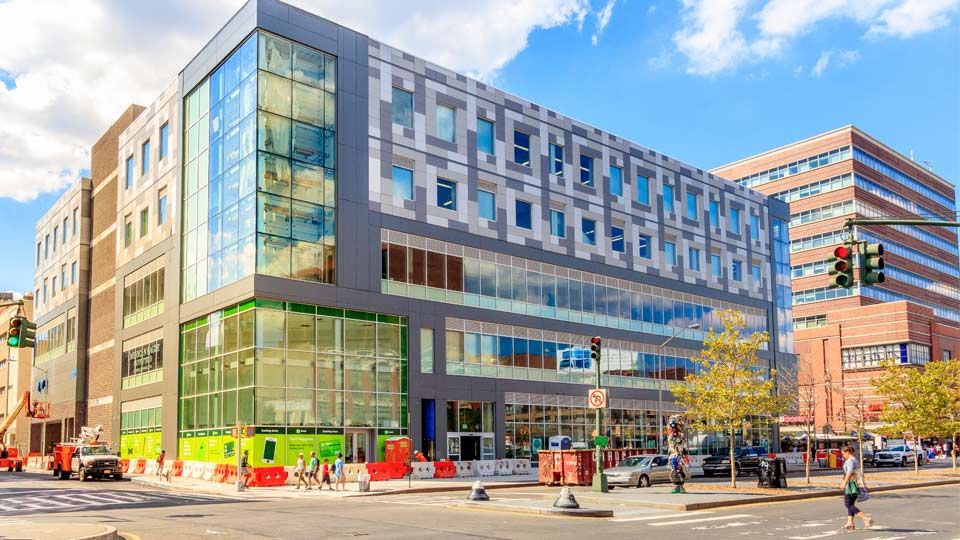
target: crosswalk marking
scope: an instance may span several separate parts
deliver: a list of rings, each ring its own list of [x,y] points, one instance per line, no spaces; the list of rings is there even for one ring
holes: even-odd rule
[[[763,523],[762,521],[751,521],[747,522],[734,522],[723,524],[702,526],[698,527],[692,527],[691,530],[711,530],[731,528],[741,527],[751,525],[755,525]]]
[[[141,492],[118,490],[101,491],[93,490],[71,490],[54,494],[20,496],[11,494],[0,494],[0,517],[8,513],[23,514],[21,513],[66,511],[82,508],[89,508],[157,503],[168,505],[201,504],[205,502],[223,501],[231,499],[209,495],[190,495],[175,493]]]
[[[715,512],[703,511],[697,512],[689,512],[677,514],[665,514],[650,515],[635,517],[629,517],[613,518],[609,521],[616,522],[626,522],[643,521],[663,519],[669,519],[681,517],[687,517],[697,515],[711,514]]]
[[[755,517],[748,514],[735,514],[733,515],[721,516],[682,520],[670,521],[655,523],[650,523],[650,526],[660,526],[677,525],[709,521]]]
[[[818,534],[814,535],[807,536],[789,537],[788,536],[789,540],[811,540],[833,536],[837,535],[840,531],[833,530]]]

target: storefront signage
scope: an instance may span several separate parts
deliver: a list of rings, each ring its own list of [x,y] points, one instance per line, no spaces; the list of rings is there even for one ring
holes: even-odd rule
[[[122,377],[128,377],[156,370],[162,368],[162,363],[163,349],[162,340],[159,340],[122,352]]]

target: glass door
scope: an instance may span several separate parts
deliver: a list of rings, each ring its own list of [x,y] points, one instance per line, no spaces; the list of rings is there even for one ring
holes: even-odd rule
[[[345,430],[345,463],[367,463],[373,456],[371,444],[373,440],[371,430]]]

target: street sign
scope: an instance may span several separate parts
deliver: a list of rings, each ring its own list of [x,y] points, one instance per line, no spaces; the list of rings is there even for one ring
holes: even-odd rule
[[[607,447],[609,442],[609,438],[606,436],[597,436],[594,440],[596,446],[600,448],[605,448]]]
[[[605,389],[591,389],[588,394],[588,400],[589,408],[596,409],[606,408],[608,403],[607,390]]]

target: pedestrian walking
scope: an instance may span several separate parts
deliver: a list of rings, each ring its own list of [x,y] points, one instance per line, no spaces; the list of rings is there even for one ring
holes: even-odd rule
[[[858,481],[858,476],[859,464],[854,454],[854,450],[851,446],[847,446],[841,450],[844,458],[843,465],[843,479],[840,487],[843,491],[844,495],[844,501],[847,512],[847,522],[843,528],[847,530],[855,530],[855,517],[859,517],[863,522],[864,528],[870,529],[873,525],[873,521],[871,517],[860,510],[856,505],[857,500],[860,495],[860,484]]]
[[[297,477],[297,481],[295,490],[299,490],[302,483],[309,490],[309,482],[306,473],[306,467],[303,453],[300,452],[294,470],[294,475]]]
[[[334,489],[331,483],[329,458],[325,458],[322,465],[322,478],[320,483],[318,486],[318,490],[322,490],[322,487],[325,482],[331,491]]]
[[[165,459],[166,453],[164,449],[162,449],[156,460],[157,464],[157,476],[162,478]]]
[[[242,456],[240,470],[242,480],[242,484],[244,488],[248,488],[252,475],[249,464],[249,450],[244,450]]]
[[[312,487],[315,482],[319,485],[319,480],[317,476],[319,471],[319,461],[316,455],[316,451],[312,451],[310,455],[309,465],[308,470],[309,486],[307,489],[312,489]]]
[[[342,491],[346,491],[346,480],[343,468],[343,457],[342,453],[338,453],[337,458],[334,463],[333,472],[334,479],[336,487],[335,491],[341,491],[341,484],[342,486]]]

